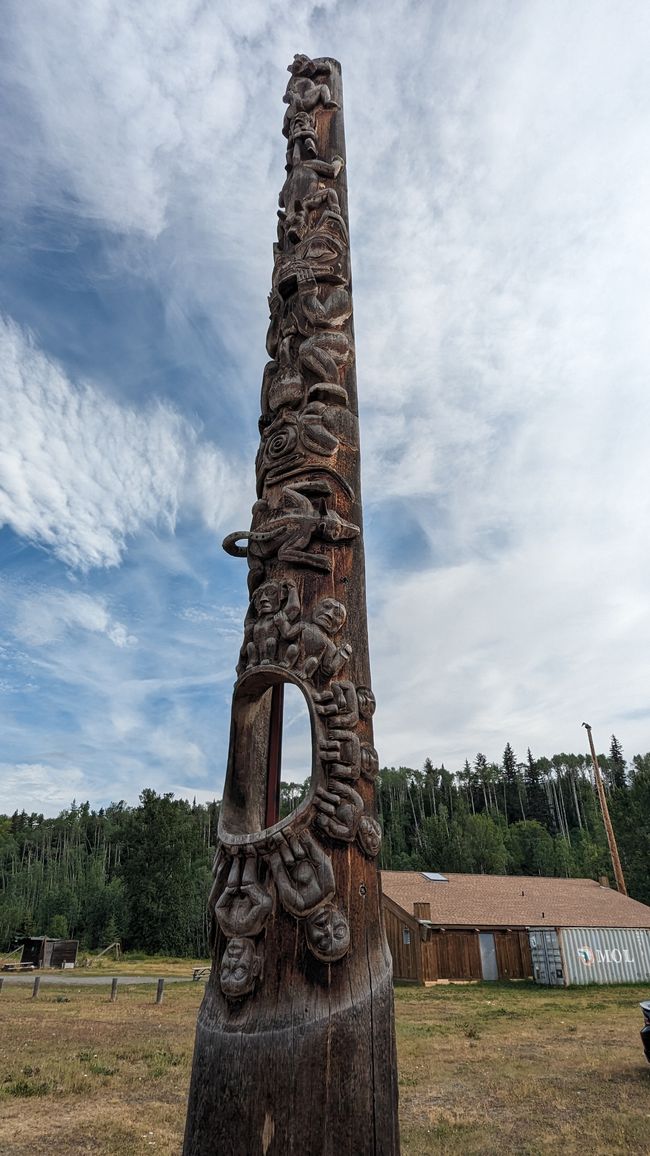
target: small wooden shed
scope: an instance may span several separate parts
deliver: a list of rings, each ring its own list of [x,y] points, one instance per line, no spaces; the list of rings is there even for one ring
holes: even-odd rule
[[[25,937],[20,938],[17,942],[23,945],[21,961],[23,965],[30,964],[36,968],[62,968],[66,965],[75,966],[78,952],[78,941],[41,936]]]

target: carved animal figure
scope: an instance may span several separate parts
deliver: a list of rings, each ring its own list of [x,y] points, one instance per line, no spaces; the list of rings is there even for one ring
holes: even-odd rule
[[[294,470],[307,461],[308,455],[315,454],[321,457],[332,457],[339,449],[339,439],[328,427],[327,423],[333,409],[318,401],[312,401],[298,413],[284,409],[268,424],[262,425],[260,446],[256,460],[256,470],[259,490],[265,479],[271,484],[282,479],[288,470]]]
[[[247,557],[250,569],[249,588],[255,590],[264,576],[264,562],[273,556],[281,561],[303,566],[326,573],[331,573],[331,560],[327,555],[314,553],[309,548],[314,538],[327,543],[338,544],[355,539],[360,533],[360,528],[344,520],[326,505],[326,497],[333,493],[328,483],[305,482],[291,486],[285,485],[282,490],[284,509],[270,512],[266,500],[261,500],[254,505],[254,516],[272,513],[264,528],[238,532],[226,536],[222,544],[226,552],[236,557]],[[239,540],[246,540],[247,546],[239,546]],[[313,503],[311,494],[317,498],[318,506]]]

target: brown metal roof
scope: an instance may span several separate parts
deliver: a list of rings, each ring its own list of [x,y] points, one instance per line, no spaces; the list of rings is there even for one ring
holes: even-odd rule
[[[558,927],[609,927],[650,928],[650,907],[622,895],[612,888],[602,886],[594,880],[519,876],[480,875],[445,873],[448,882],[432,882],[419,872],[381,871],[383,893],[412,917],[415,902],[429,902],[431,906],[431,922],[438,926],[507,927],[553,926]]]

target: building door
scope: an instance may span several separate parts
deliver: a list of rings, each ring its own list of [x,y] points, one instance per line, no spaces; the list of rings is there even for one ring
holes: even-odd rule
[[[562,960],[557,932],[553,929],[536,929],[530,932],[530,942],[535,981],[541,984],[556,986],[564,986],[564,977]]]
[[[498,971],[496,951],[494,937],[493,933],[480,933],[479,937],[481,961],[482,978],[486,981],[494,981],[498,980]]]

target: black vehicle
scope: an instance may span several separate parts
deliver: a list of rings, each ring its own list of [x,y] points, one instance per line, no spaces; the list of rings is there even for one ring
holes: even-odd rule
[[[644,1026],[640,1033],[646,1057],[650,1063],[650,1001],[645,1001],[640,1003],[641,1008],[644,1016]]]

